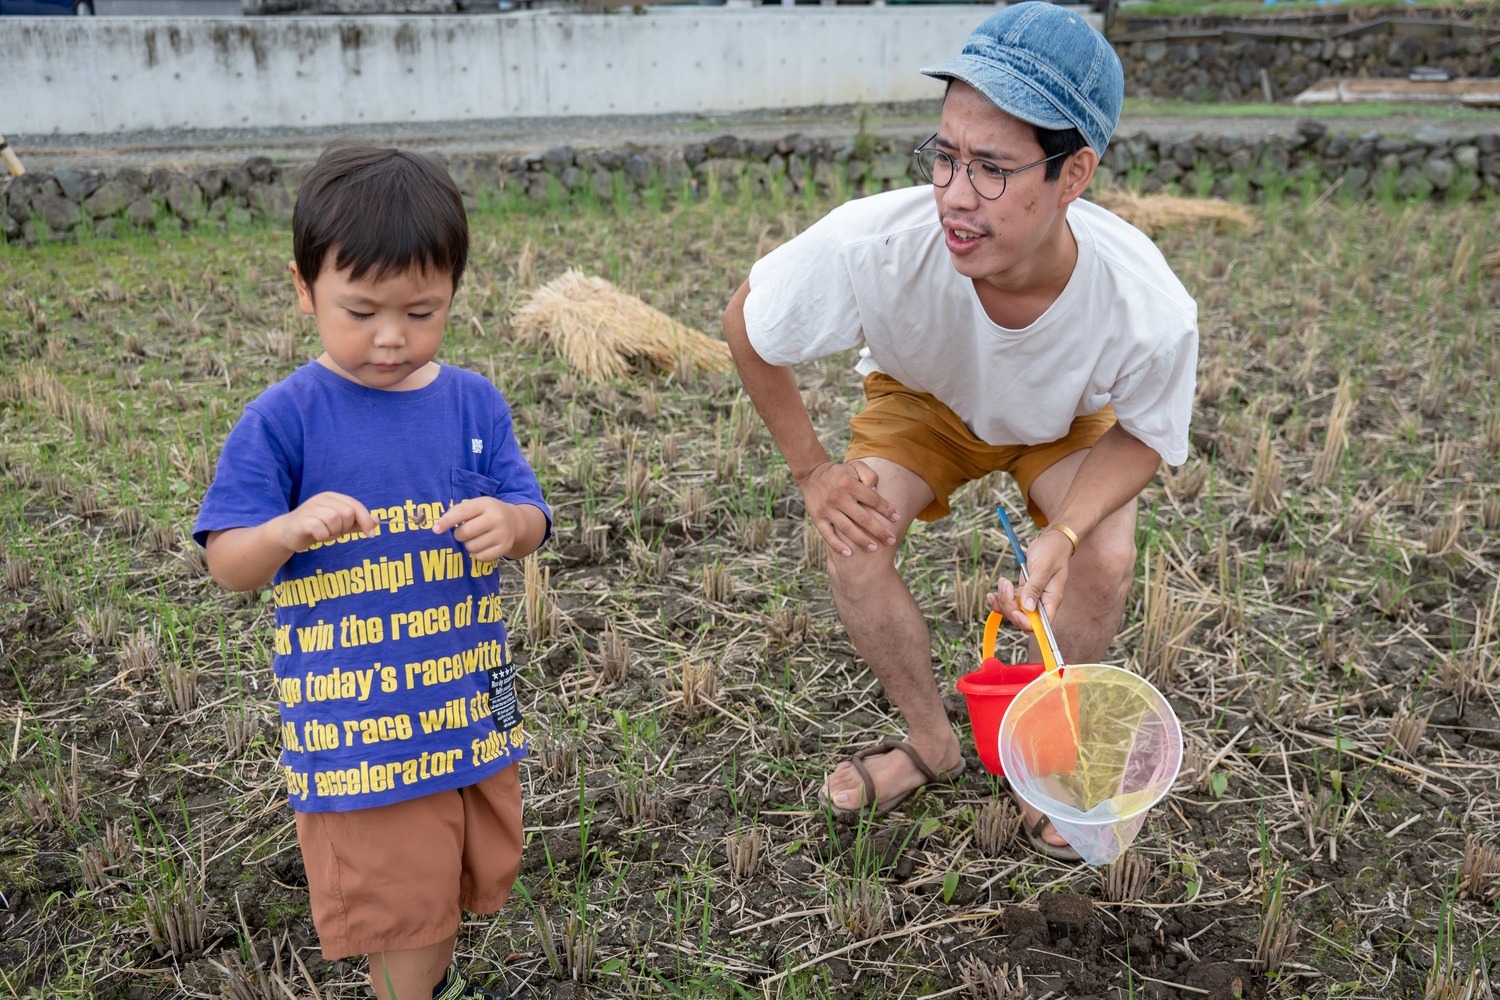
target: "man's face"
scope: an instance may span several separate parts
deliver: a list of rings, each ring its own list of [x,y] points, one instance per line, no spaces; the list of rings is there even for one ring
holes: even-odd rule
[[[1000,110],[974,88],[955,80],[948,89],[934,146],[959,163],[950,184],[933,190],[947,248],[956,270],[969,278],[1003,284],[1022,276],[1049,255],[1066,231],[1063,209],[1077,194],[1067,182],[1073,157],[1063,159],[1064,176],[1049,183],[1046,179],[1047,163],[1008,177],[1004,194],[994,201],[980,197],[969,180],[965,165],[976,158],[1008,170],[1030,164],[1044,156],[1032,126]]]

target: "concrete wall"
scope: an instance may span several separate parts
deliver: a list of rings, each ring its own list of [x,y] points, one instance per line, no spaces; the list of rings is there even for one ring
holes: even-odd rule
[[[940,94],[940,84],[918,74],[919,68],[957,53],[968,33],[993,8],[971,5],[868,8],[646,8],[643,14],[575,15],[540,12],[462,16],[169,19],[139,18],[8,18],[0,23],[0,63],[7,79],[0,89],[0,123],[10,133],[92,134],[155,129],[348,125],[508,117],[707,112],[925,99]]]

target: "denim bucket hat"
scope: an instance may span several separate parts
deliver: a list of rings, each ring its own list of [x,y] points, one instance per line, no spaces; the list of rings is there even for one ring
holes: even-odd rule
[[[975,88],[999,108],[1021,120],[1050,130],[1077,128],[1089,145],[1102,155],[1118,122],[1124,91],[1123,72],[1118,57],[1106,39],[1078,15],[1047,2],[1028,1],[1007,6],[984,21],[972,32],[959,57],[921,70],[923,74],[941,79],[958,80]]]

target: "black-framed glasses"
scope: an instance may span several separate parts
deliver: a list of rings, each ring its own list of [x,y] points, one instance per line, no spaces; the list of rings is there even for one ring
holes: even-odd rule
[[[930,146],[937,136],[935,132],[913,152],[919,170],[924,178],[938,188],[946,188],[952,181],[960,164],[964,167],[970,182],[977,194],[985,200],[997,200],[1005,193],[1008,177],[1069,154],[1063,151],[1016,168],[1004,169],[987,160],[975,159],[965,163],[947,153]]]

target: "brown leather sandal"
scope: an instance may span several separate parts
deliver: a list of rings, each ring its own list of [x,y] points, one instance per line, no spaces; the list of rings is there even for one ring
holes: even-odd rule
[[[1031,847],[1048,858],[1063,862],[1082,862],[1082,857],[1076,849],[1069,845],[1058,845],[1049,843],[1044,835],[1048,828],[1055,825],[1044,815],[1040,815],[1034,823],[1028,824],[1025,817],[1026,804],[1017,796],[1006,781],[1004,786],[1019,810],[1021,818],[1020,829]]]
[[[937,783],[951,784],[965,769],[966,763],[962,756],[954,767],[942,772],[935,772],[906,741],[892,738],[857,751],[850,756],[849,761],[861,779],[863,786],[862,805],[856,809],[843,809],[832,804],[826,785],[819,789],[819,803],[840,819],[855,819],[867,813],[876,817],[882,816],[895,809],[927,785]],[[873,780],[863,763],[866,758],[883,755],[893,751],[899,751],[905,754],[925,780],[922,784],[884,799],[879,798]]]

